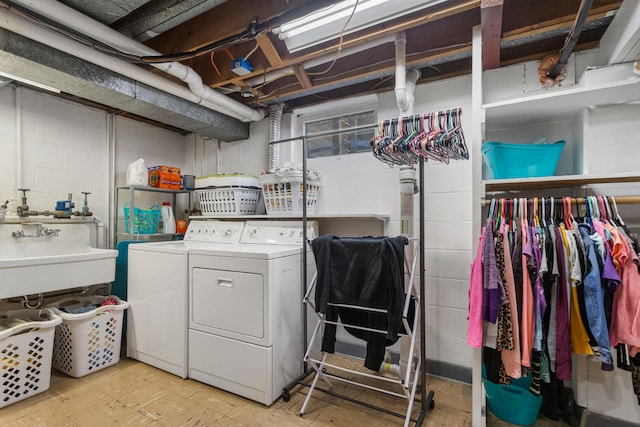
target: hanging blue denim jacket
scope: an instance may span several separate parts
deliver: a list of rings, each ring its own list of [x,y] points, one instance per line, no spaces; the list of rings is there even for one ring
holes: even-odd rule
[[[586,252],[587,260],[586,272],[583,278],[586,311],[589,328],[598,344],[598,348],[602,364],[602,370],[609,371],[613,370],[613,365],[604,306],[604,294],[596,250],[590,236],[595,232],[589,224],[583,223],[578,226]]]

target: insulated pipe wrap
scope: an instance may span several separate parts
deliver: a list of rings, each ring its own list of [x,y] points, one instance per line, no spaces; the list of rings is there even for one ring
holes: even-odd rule
[[[268,142],[279,141],[281,138],[281,126],[284,107],[283,103],[269,105],[269,125]],[[271,174],[277,169],[280,163],[280,148],[279,144],[269,144],[268,149],[268,170]]]
[[[84,34],[89,34],[96,39],[126,52],[144,56],[154,56],[160,53],[145,45],[128,38],[109,27],[55,0],[16,0],[17,3]],[[195,91],[194,95],[198,98],[196,102],[210,109],[246,122],[263,120],[265,111],[255,110],[212,89],[203,83],[201,77],[191,68],[175,61],[150,65],[184,81]],[[48,36],[43,40],[38,40],[33,34],[36,30],[29,31],[15,22],[20,17],[8,11],[3,11],[5,16],[0,16],[0,22],[2,27],[62,51],[101,66],[103,62],[111,60],[106,68],[120,73],[137,80],[137,73],[127,72],[132,68],[131,64],[100,54],[104,59],[96,60],[93,52],[84,55],[79,53],[86,50],[65,38],[62,46],[57,46],[48,40]],[[140,80],[147,84],[193,102],[188,95],[172,92],[166,89],[174,83],[167,79],[158,83],[156,78],[155,84]],[[11,27],[19,27],[17,31]],[[55,36],[50,31],[48,35]]]

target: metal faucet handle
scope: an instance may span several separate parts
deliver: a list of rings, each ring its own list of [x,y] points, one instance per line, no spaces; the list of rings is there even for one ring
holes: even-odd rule
[[[24,231],[22,230],[18,230],[11,233],[11,237],[14,238],[18,239],[19,238],[24,238],[25,236]]]
[[[38,231],[36,235],[43,236],[53,236],[57,237],[58,236],[61,229],[50,229],[46,227],[44,227]]]

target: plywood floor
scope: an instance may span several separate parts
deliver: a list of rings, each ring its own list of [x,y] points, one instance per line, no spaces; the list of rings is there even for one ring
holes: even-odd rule
[[[134,360],[123,358],[119,363],[81,378],[72,378],[53,370],[50,388],[42,393],[0,409],[0,423],[3,427],[14,426],[69,426],[175,426],[311,426],[315,427],[330,426],[368,427],[402,425],[403,419],[336,398],[321,392],[314,393],[305,415],[299,417],[299,411],[309,389],[303,385],[294,388],[289,402],[278,401],[268,407],[189,379],[185,380]],[[471,386],[430,377],[427,388],[435,391],[436,404],[423,426],[469,426],[471,422]],[[387,407],[397,412],[405,412],[406,401],[349,385],[335,384],[335,390],[374,404]]]
[[[300,385],[292,390],[291,398],[287,403],[280,399],[268,407],[190,379],[185,380],[132,359],[123,358],[119,363],[81,378],[72,378],[53,370],[50,388],[42,393],[0,409],[0,425],[4,427],[25,426],[67,427],[134,426],[227,426],[231,427],[260,426],[294,427],[299,426],[321,427],[326,426],[338,427],[343,426],[354,427],[403,426],[403,419],[319,392],[314,393],[304,416],[298,414],[309,389]],[[434,427],[471,425],[471,385],[428,376],[427,390],[435,391],[435,408],[429,411],[423,426]],[[407,401],[338,382],[334,387],[334,391],[401,413],[405,412]],[[559,423],[547,424],[543,422],[540,426],[563,425]],[[493,425],[490,415],[486,425]],[[495,423],[500,426],[510,425],[506,423]],[[414,412],[415,417],[419,412],[419,406]]]

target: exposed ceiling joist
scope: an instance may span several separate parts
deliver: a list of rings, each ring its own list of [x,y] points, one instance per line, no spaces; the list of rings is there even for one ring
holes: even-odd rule
[[[280,55],[272,42],[267,34],[262,34],[256,38],[258,45],[269,63],[270,67],[278,67],[282,66],[282,59]]]
[[[481,0],[481,17],[482,39],[482,51],[483,69],[485,70],[498,68],[500,64],[500,42],[502,34],[503,4],[503,0]]]
[[[484,50],[483,55],[485,70],[542,58],[561,49],[577,14],[577,2],[560,2],[556,0],[516,1],[492,0],[450,0],[401,17],[388,17],[384,22],[344,36],[340,45],[337,39],[294,53],[288,51],[284,42],[268,30],[305,13],[334,4],[339,0],[167,0],[59,0],[139,40],[160,32],[144,43],[165,55],[195,51],[205,46],[216,49],[196,55],[182,55],[179,60],[200,75],[205,85],[236,101],[252,107],[285,101],[288,109],[342,97],[391,90],[394,85],[393,75],[395,71],[393,42],[396,32],[405,31],[407,67],[420,69],[423,83],[470,73],[472,28],[478,25],[483,27]],[[623,3],[619,0],[594,0],[574,50],[596,47],[612,20],[619,21],[615,33],[625,35],[624,47],[630,55],[639,44],[638,19],[619,20],[616,13]],[[38,11],[46,3],[52,8],[58,7],[55,0],[3,0],[0,5],[17,3]],[[233,72],[232,60],[241,57],[249,60],[249,67]],[[173,85],[185,85],[180,81],[157,69],[155,77],[170,79]],[[86,99],[94,99],[98,92],[109,99],[109,92],[91,90],[88,84]],[[624,5],[635,4],[635,12],[639,11],[636,0],[624,0]],[[406,0],[388,0],[394,8]],[[171,117],[160,110],[157,117],[163,120]],[[133,105],[140,101],[133,90]],[[255,30],[255,36],[246,33],[247,28]]]

